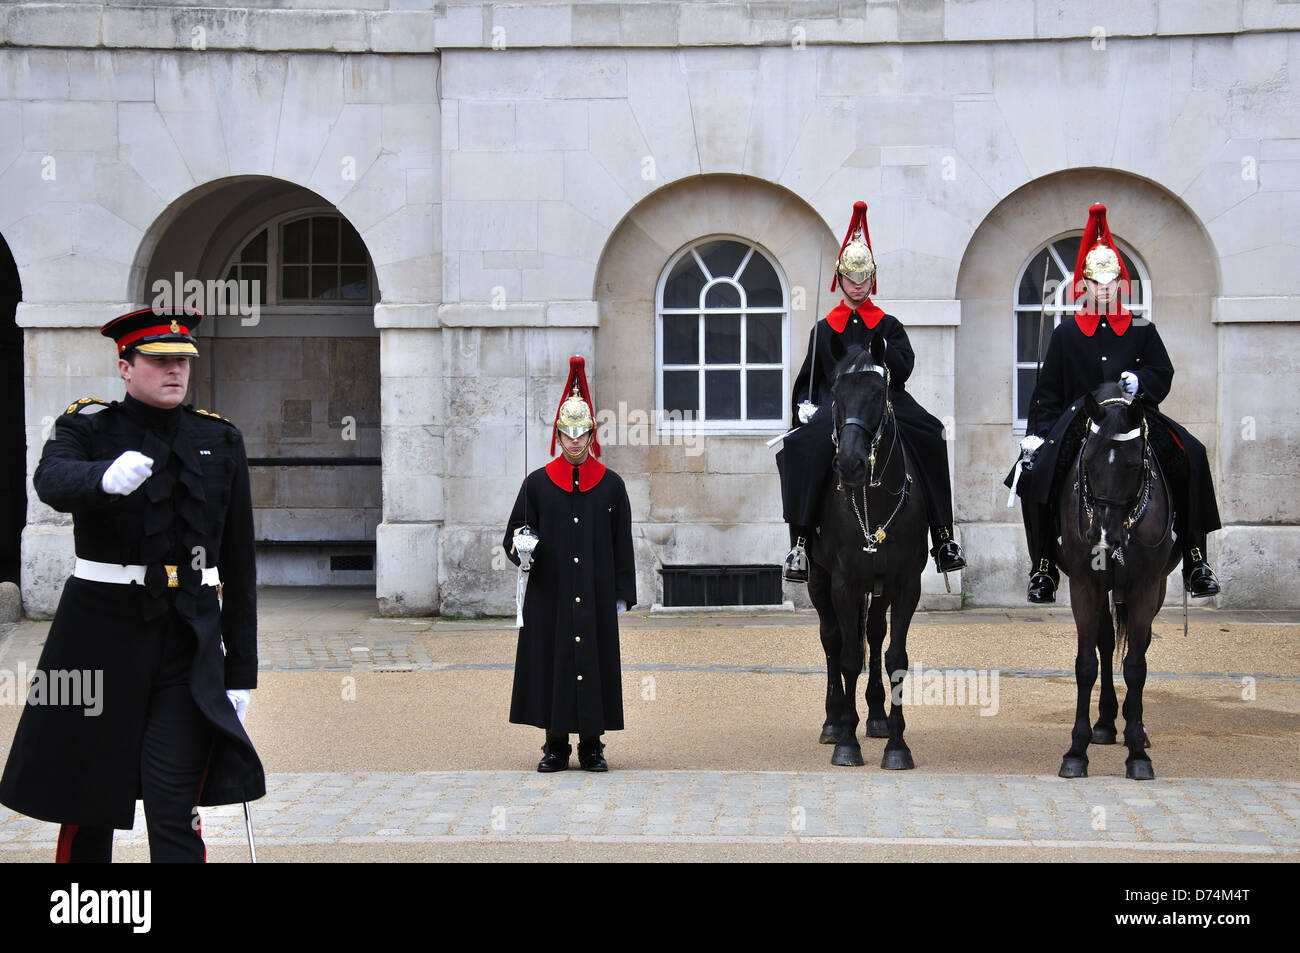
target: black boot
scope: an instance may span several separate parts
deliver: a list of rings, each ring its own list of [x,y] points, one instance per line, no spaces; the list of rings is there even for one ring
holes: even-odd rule
[[[1189,541],[1196,543],[1185,549],[1183,558],[1184,578],[1184,585],[1189,597],[1202,598],[1221,594],[1221,587],[1214,572],[1205,559],[1205,539],[1202,535],[1198,537],[1189,537]]]
[[[934,545],[929,553],[934,557],[937,571],[942,573],[959,571],[967,566],[961,547],[955,539],[952,525],[931,528],[931,535]]]
[[[791,525],[790,530],[792,548],[785,558],[782,571],[782,578],[787,581],[807,583],[809,577],[808,562],[804,546],[806,537],[803,528]]]
[[[1028,591],[1028,602],[1035,604],[1048,604],[1056,602],[1055,596],[1059,581],[1059,574],[1055,566],[1045,558],[1038,561],[1037,568],[1031,573]]]
[[[544,756],[538,764],[537,771],[544,773],[549,773],[567,770],[572,749],[567,740],[567,736],[554,736],[548,735],[546,743],[543,747]]]
[[[604,746],[597,737],[593,738],[580,739],[578,747],[579,763],[584,770],[594,772],[604,772],[608,770],[608,765],[602,753]]]

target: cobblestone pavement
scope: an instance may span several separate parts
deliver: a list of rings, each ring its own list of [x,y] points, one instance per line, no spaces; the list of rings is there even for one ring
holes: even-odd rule
[[[1047,776],[960,775],[677,771],[623,771],[594,776],[577,770],[548,777],[531,772],[314,773],[271,775],[268,795],[253,806],[258,846],[425,844],[468,842],[677,843],[844,843],[1027,848],[1048,851],[1067,847],[1276,855],[1300,854],[1300,783],[1213,779],[1159,781],[1139,788],[1121,778],[1097,778],[1065,783]],[[55,827],[0,810],[0,851],[54,849]],[[236,806],[203,810],[204,836],[211,846],[243,846],[243,812]],[[118,847],[145,844],[143,817],[138,815],[134,831],[118,833]]]

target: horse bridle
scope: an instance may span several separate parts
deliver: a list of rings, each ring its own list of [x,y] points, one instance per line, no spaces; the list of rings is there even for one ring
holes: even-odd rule
[[[1147,421],[1144,416],[1140,427],[1105,439],[1110,442],[1123,442],[1140,438],[1143,442],[1141,484],[1132,501],[1132,506],[1123,522],[1123,534],[1116,557],[1119,562],[1123,562],[1122,549],[1130,545],[1130,532],[1147,512],[1151,499],[1154,474],[1153,458]],[[1129,506],[1130,499],[1117,499],[1095,495],[1091,489],[1083,463],[1088,438],[1086,435],[1078,456],[1075,488],[1079,493],[1081,508],[1079,515],[1079,529],[1081,537],[1086,539],[1095,519],[1095,509],[1098,504],[1113,508]],[[1116,397],[1101,401],[1100,406],[1129,403],[1123,398]],[[1096,422],[1089,419],[1090,434],[1099,434],[1100,430]],[[1084,515],[1088,518],[1086,528],[1083,522]]]
[[[885,409],[873,434],[865,421],[857,417],[847,417],[842,424],[835,424],[835,401],[832,395],[832,441],[836,449],[835,469],[838,474],[839,433],[853,425],[870,435],[868,482],[862,487],[862,502],[860,510],[857,499],[850,491],[850,503],[867,545],[866,551],[875,552],[876,546],[885,540],[888,528],[906,504],[909,496],[908,489],[912,478],[908,471],[905,447],[902,452],[903,460],[903,479],[898,490],[892,493],[900,498],[891,515],[874,530],[870,529],[867,494],[868,490],[882,485],[875,475],[877,452],[888,422],[895,419],[889,395],[890,377],[888,367],[874,363],[848,369],[842,373],[878,373],[885,381]],[[894,447],[899,441],[896,424],[895,435],[889,446],[888,454],[881,468],[882,479],[892,458]],[[843,492],[844,486],[840,481],[835,489]]]

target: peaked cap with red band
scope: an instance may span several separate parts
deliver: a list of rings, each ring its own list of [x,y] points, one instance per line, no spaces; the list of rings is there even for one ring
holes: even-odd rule
[[[830,290],[835,292],[839,280],[842,266],[845,262],[845,252],[857,236],[858,243],[865,246],[865,255],[859,263],[864,265],[869,272],[871,284],[867,294],[873,294],[877,291],[876,268],[866,218],[867,206],[865,202],[859,201],[854,203],[853,213],[836,262]],[[862,255],[859,248],[857,254]]]
[[[1113,240],[1107,221],[1107,211],[1104,204],[1096,203],[1090,207],[1088,221],[1080,245],[1073,278],[1073,297],[1076,301],[1084,292],[1083,279],[1086,275],[1089,255],[1099,248],[1109,249],[1118,267],[1118,278],[1127,285],[1129,277],[1121,255]]]
[[[600,456],[600,449],[594,425],[594,406],[591,399],[585,372],[585,362],[583,357],[575,355],[570,357],[570,371],[564,387],[553,425],[550,452],[554,455],[560,424],[560,417],[566,403],[575,397],[573,392],[576,386],[578,396],[585,403],[592,422],[592,438],[590,446],[591,456]]]
[[[153,355],[177,355],[197,357],[198,351],[193,333],[204,317],[198,310],[182,308],[149,308],[121,315],[99,329],[102,335],[115,341],[119,358],[130,351]]]

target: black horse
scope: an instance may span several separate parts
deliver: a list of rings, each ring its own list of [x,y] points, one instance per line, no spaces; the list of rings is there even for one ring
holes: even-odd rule
[[[1069,574],[1071,605],[1079,637],[1076,664],[1077,701],[1071,748],[1065,753],[1059,775],[1067,778],[1086,777],[1088,744],[1115,744],[1117,707],[1112,658],[1117,647],[1124,653],[1122,665],[1127,692],[1124,705],[1127,778],[1138,780],[1154,779],[1143,721],[1142,695],[1147,669],[1145,657],[1151,638],[1151,624],[1165,598],[1168,574],[1178,565],[1180,555],[1174,541],[1172,495],[1151,447],[1141,401],[1125,399],[1117,384],[1109,384],[1086,396],[1083,415],[1087,430],[1074,461],[1073,477],[1067,474],[1057,495],[1061,569]],[[1098,722],[1089,728],[1090,699],[1100,666],[1102,681]],[[1107,595],[1113,593],[1113,610]]]
[[[926,507],[921,483],[913,480],[889,396],[889,374],[884,362],[884,343],[878,335],[871,339],[869,351],[855,345],[836,357],[831,409],[836,458],[820,511],[820,529],[808,541],[810,597],[819,614],[821,639],[827,660],[826,718],[819,742],[835,745],[831,764],[855,766],[864,764],[856,730],[859,720],[855,695],[864,660],[863,633],[871,649],[867,690],[867,736],[888,738],[880,766],[887,769],[909,769],[915,766],[903,736],[905,726],[900,693],[896,691],[886,720],[880,655],[886,631],[885,611],[892,609],[890,646],[885,658],[892,688],[899,689],[909,666],[905,639],[921,593],[921,576],[926,563]]]

